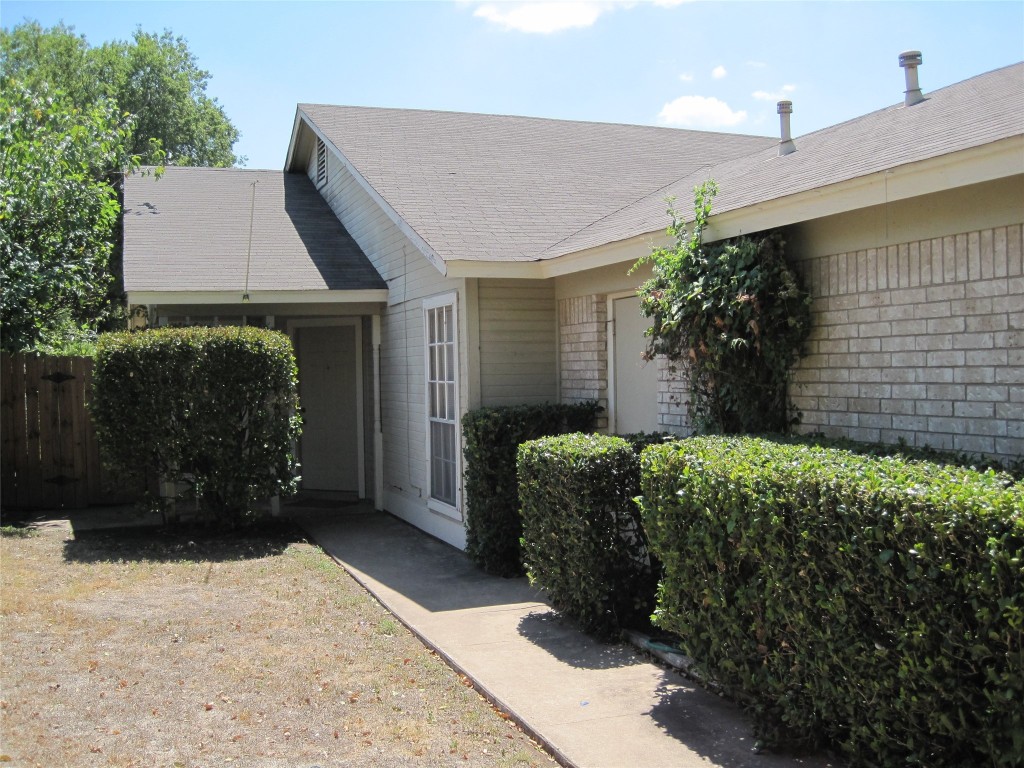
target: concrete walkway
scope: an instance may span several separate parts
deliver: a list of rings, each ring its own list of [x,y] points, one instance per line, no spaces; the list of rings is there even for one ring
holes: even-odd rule
[[[798,758],[753,753],[751,724],[736,706],[699,688],[681,676],[643,658],[630,647],[596,643],[556,615],[538,590],[531,588],[526,579],[504,579],[484,574],[461,552],[386,514],[351,510],[292,510],[288,513],[390,611],[461,672],[467,675],[490,700],[509,713],[565,765],[592,768],[720,766],[727,768],[768,768],[834,765],[822,757]]]

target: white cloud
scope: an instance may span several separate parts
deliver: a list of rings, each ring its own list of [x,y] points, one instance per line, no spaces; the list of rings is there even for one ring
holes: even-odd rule
[[[479,6],[474,12],[474,16],[501,25],[507,29],[534,34],[550,34],[568,29],[588,27],[594,24],[601,15],[614,8],[615,3],[607,2],[522,2],[518,3],[487,3]]]
[[[759,61],[752,60],[746,62],[746,65],[753,68],[766,68],[768,63]]]
[[[603,15],[617,8],[630,9],[639,5],[635,0],[529,0],[517,2],[498,1],[479,4],[474,13],[475,17],[484,19],[510,30],[534,34],[550,34],[568,29],[590,27]],[[670,8],[694,0],[652,0],[653,5],[664,8]]]
[[[725,67],[720,64],[713,69],[711,74],[714,79],[721,79],[726,77],[728,73]]]
[[[776,91],[769,91],[759,90],[752,93],[752,97],[759,100],[774,102],[787,99],[789,95],[796,90],[796,86],[791,84],[786,84]]]
[[[684,82],[693,82],[694,78],[693,74],[689,73],[683,73],[679,75],[679,79]]]
[[[658,117],[660,122],[667,125],[680,127],[709,129],[735,126],[747,120],[747,114],[744,110],[734,111],[724,102],[714,97],[692,96],[682,96],[664,105]]]

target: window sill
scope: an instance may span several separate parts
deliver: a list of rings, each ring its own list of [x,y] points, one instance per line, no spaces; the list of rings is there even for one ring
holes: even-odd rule
[[[463,522],[463,516],[458,508],[441,501],[429,497],[427,501],[427,506],[429,510],[457,522]]]

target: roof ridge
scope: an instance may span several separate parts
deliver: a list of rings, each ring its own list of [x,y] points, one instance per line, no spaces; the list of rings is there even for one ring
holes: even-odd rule
[[[174,171],[233,172],[256,173],[286,173],[281,169],[255,168],[232,166],[221,167],[205,166],[188,166],[167,164],[162,166],[152,165],[143,165],[139,166],[138,171],[152,171],[158,168],[162,168],[163,172]]]
[[[693,134],[714,136],[762,139],[772,137],[764,134],[731,132],[712,130],[704,130],[618,121],[596,120],[582,120],[543,116],[433,109],[392,107],[301,102],[296,107],[305,112],[307,107],[319,107],[331,109],[347,109],[380,112],[396,112],[428,115],[477,117],[486,118],[495,118],[519,121],[539,121],[574,125],[603,126],[648,130],[676,134]]]

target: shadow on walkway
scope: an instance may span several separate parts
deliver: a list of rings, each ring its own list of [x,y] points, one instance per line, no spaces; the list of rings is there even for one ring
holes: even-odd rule
[[[552,609],[537,609],[522,617],[518,626],[518,634],[563,663],[578,669],[611,669],[647,663],[633,651],[631,646],[607,644],[591,641],[584,645],[580,643],[580,631]]]
[[[653,721],[667,734],[677,738],[684,738],[688,746],[698,752],[713,765],[725,768],[745,768],[752,765],[774,768],[801,766],[823,768],[842,765],[825,754],[763,750],[755,750],[756,741],[749,721],[735,702],[711,693],[673,671],[666,669],[657,688],[658,700],[649,713]]]
[[[371,512],[364,506],[330,511],[311,509],[291,511],[290,515],[298,524],[315,533],[317,542],[330,553],[342,555],[345,562],[427,610],[436,613],[527,602],[535,603],[541,600],[540,592],[530,587],[525,577],[504,580],[481,572],[463,552],[430,536],[386,513]]]

